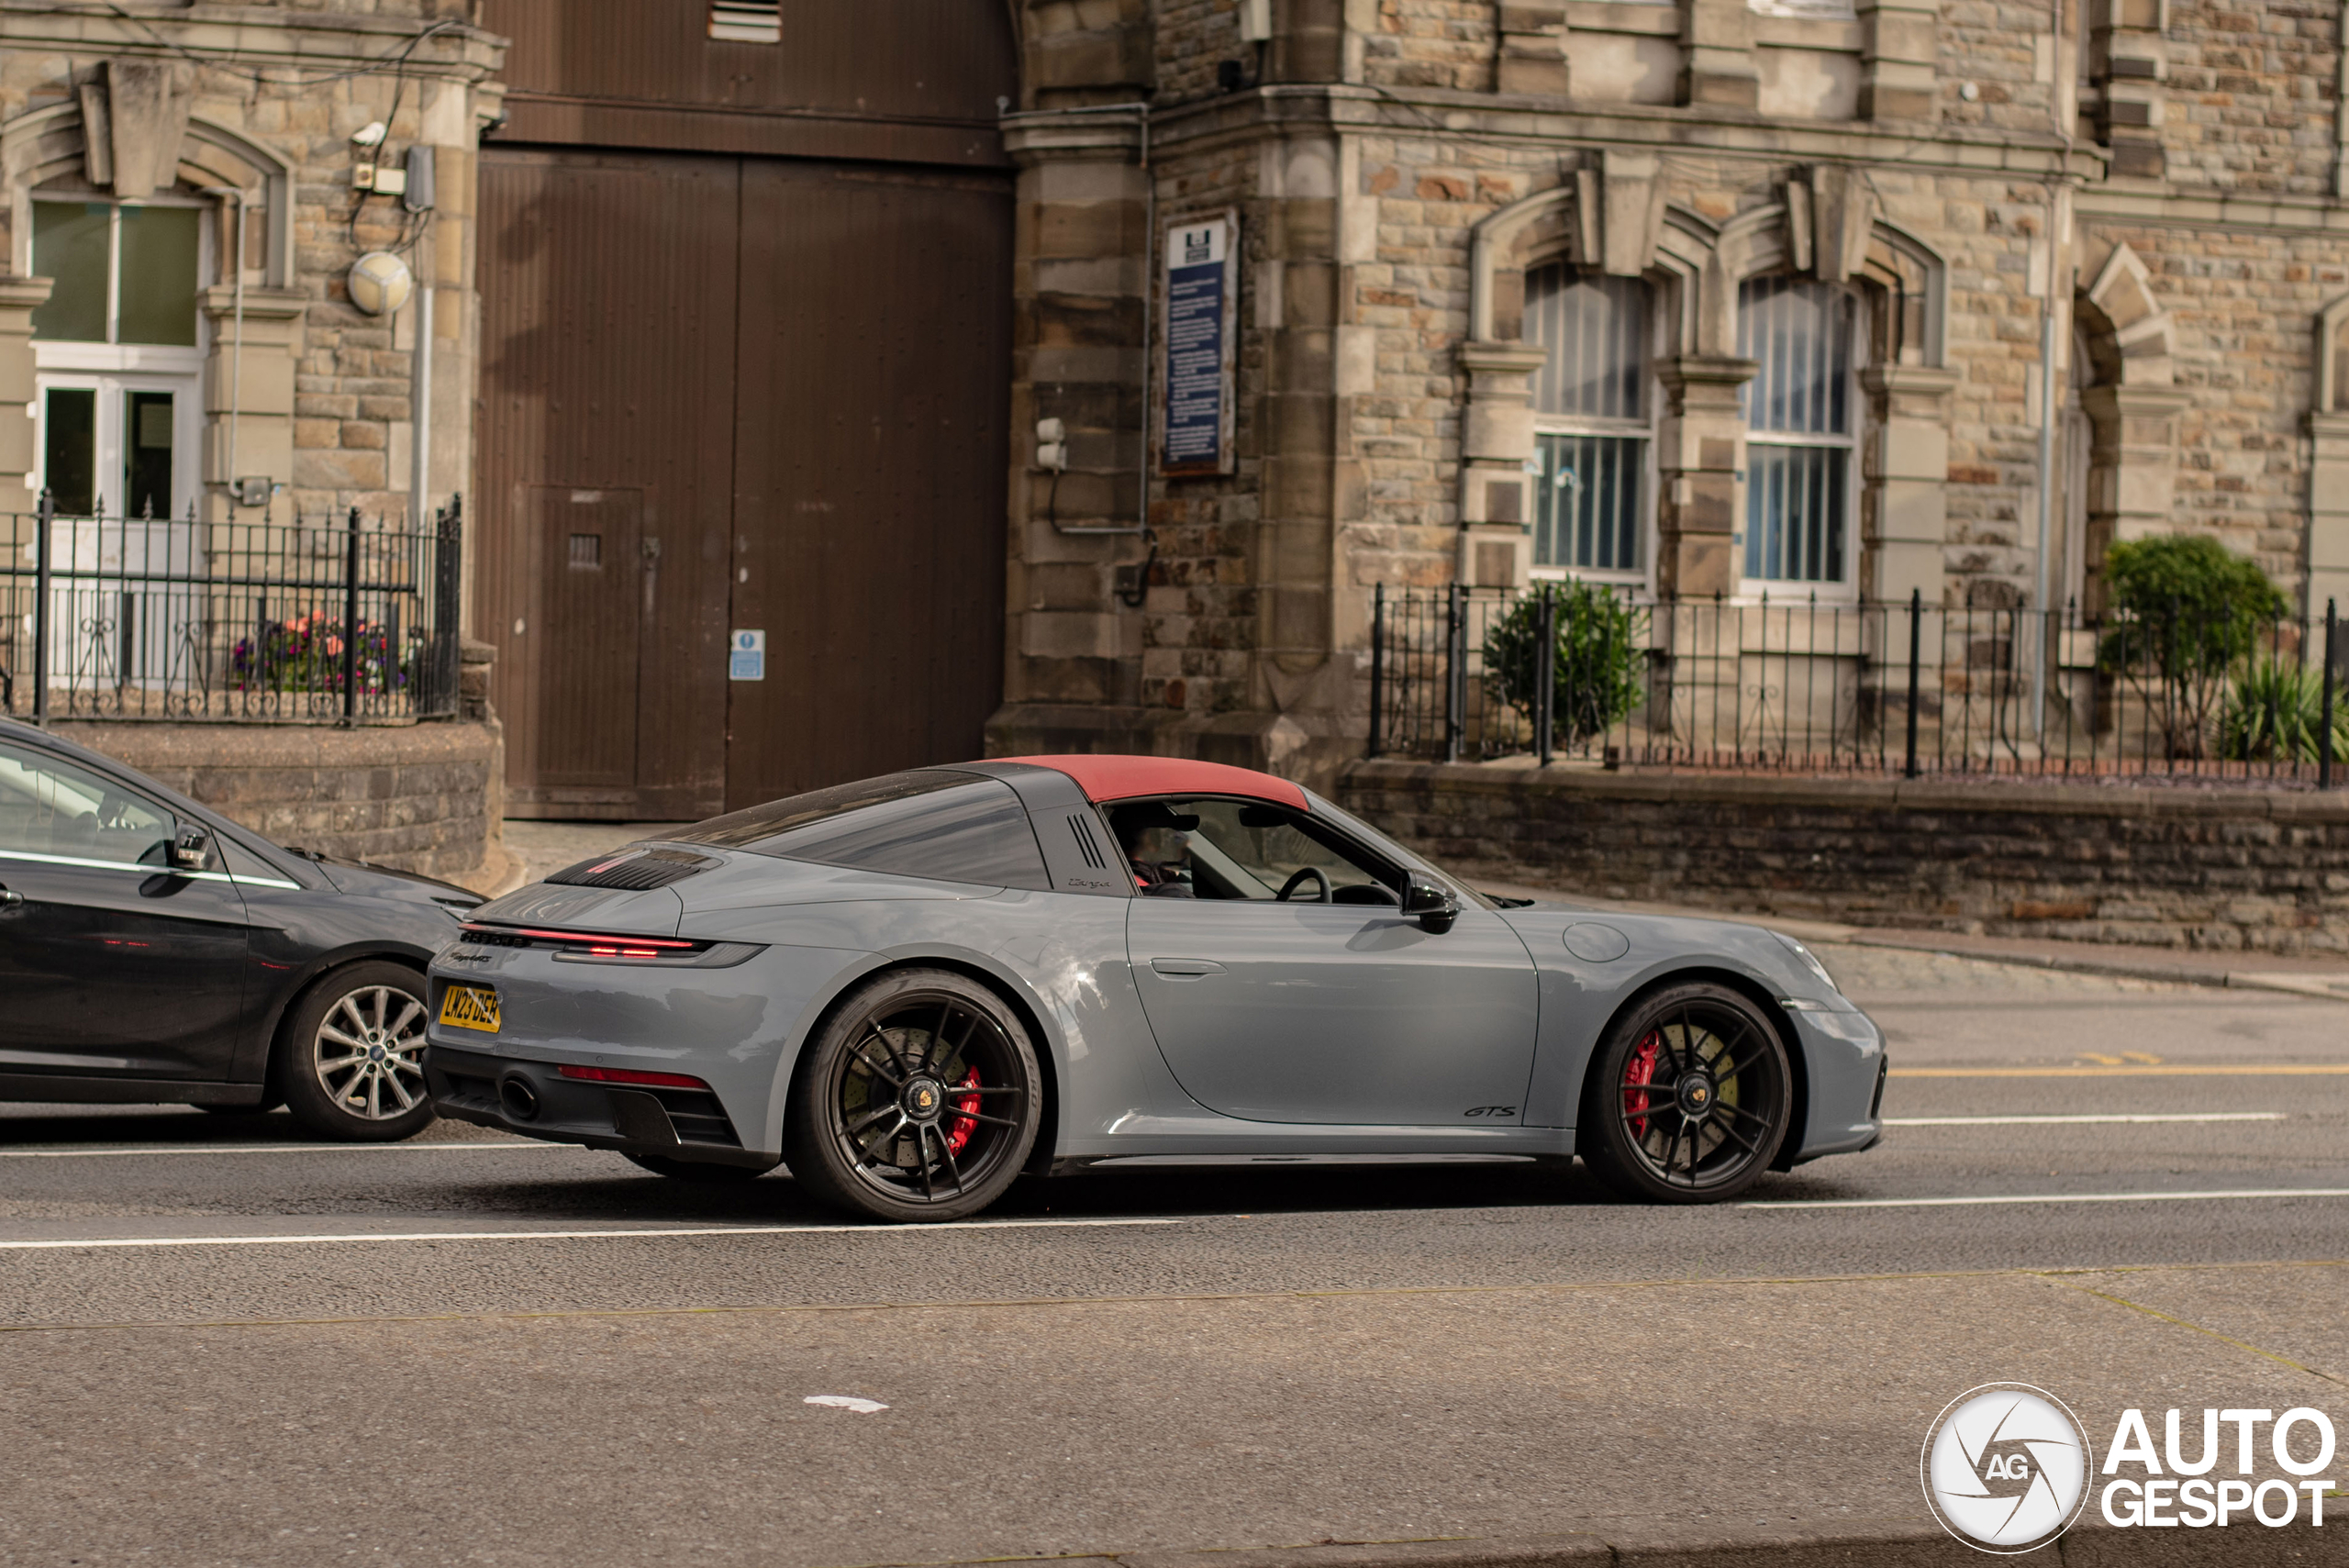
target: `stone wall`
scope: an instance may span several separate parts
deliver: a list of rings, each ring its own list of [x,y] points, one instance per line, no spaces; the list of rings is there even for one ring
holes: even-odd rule
[[[507,869],[499,838],[504,752],[499,728],[493,720],[344,729],[325,727],[58,723],[53,733],[117,759],[275,842],[429,873],[484,888],[499,881]]]
[[[2292,952],[2349,952],[2349,795],[2259,790],[1674,775],[1374,762],[1353,764],[1340,784],[1341,802],[1444,864],[1473,873],[1616,898],[1880,926],[2159,946]]]
[[[0,72],[0,225],[15,282],[45,295],[23,221],[33,195],[68,200],[117,194],[104,149],[94,162],[84,117],[110,100],[125,72],[160,72],[167,88],[154,136],[179,152],[158,183],[177,197],[203,196],[213,204],[200,295],[206,428],[197,462],[206,518],[229,518],[228,481],[257,475],[282,488],[269,513],[275,521],[339,519],[350,506],[396,522],[409,512],[418,305],[374,317],[352,306],[344,279],[351,261],[371,250],[397,251],[434,298],[429,494],[435,505],[470,485],[473,388],[474,161],[479,125],[496,115],[502,41],[469,24],[470,0],[306,0],[306,4],[141,7],[138,16],[95,8],[17,8],[8,13]],[[377,121],[388,128],[376,159],[402,172],[412,146],[430,152],[438,206],[426,217],[405,214],[400,199],[353,191],[354,133]],[[32,401],[30,357],[0,361],[0,404]],[[0,441],[0,507],[32,458]],[[0,338],[21,329],[9,295],[0,294]],[[239,506],[234,520],[259,522],[261,512]],[[229,453],[228,413],[236,409],[236,452]]]

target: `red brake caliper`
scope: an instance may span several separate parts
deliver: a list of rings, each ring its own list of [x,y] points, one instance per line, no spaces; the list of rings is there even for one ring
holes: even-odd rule
[[[946,1135],[947,1146],[951,1154],[960,1156],[979,1123],[970,1118],[979,1108],[980,1096],[974,1093],[955,1096],[952,1102],[953,1110],[960,1114]],[[955,1088],[965,1090],[975,1089],[981,1081],[977,1067],[972,1066]]]
[[[1659,1034],[1652,1031],[1633,1051],[1625,1069],[1626,1100],[1624,1113],[1639,1118],[1631,1123],[1636,1141],[1644,1139],[1646,1129],[1643,1113],[1651,1107],[1645,1086],[1653,1082],[1661,1042]]]

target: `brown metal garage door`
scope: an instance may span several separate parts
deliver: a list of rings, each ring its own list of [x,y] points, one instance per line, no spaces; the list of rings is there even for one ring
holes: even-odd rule
[[[485,149],[481,170],[483,325],[474,628],[499,649],[494,696],[507,727],[510,811],[537,817],[688,817],[894,768],[975,755],[1000,684],[1011,207],[1008,182],[995,174],[891,171],[808,161]],[[728,633],[740,627],[766,632],[765,679],[727,680]]]

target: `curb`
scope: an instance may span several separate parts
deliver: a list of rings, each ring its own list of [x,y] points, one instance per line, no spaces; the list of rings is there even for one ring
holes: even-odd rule
[[[1613,1529],[1513,1540],[1446,1540],[985,1559],[927,1568],[1000,1568],[1049,1563],[1073,1568],[1590,1568],[1619,1564],[1626,1568],[1951,1568],[1981,1565],[1991,1556],[1932,1527],[1903,1526],[1857,1535],[1764,1527],[1732,1536],[1710,1531]],[[2199,1568],[2205,1564],[2239,1568],[2304,1568],[2349,1563],[2349,1529],[2332,1532],[2299,1524],[2278,1528],[2176,1529],[2149,1537],[2142,1530],[2079,1527],[2028,1558],[2045,1568]]]
[[[1848,936],[1819,937],[1817,940],[1895,951],[1921,951],[1982,962],[2121,978],[2131,978],[2217,988],[2269,990],[2349,1003],[2349,982],[2331,982],[2318,975],[2275,972],[2222,972],[2190,966],[2110,958],[2093,958],[2057,953],[2018,953],[1972,951],[1929,940],[1908,940],[1855,932]]]

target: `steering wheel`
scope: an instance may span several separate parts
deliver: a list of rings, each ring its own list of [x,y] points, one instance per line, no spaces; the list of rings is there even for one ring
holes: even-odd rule
[[[1333,890],[1330,878],[1318,866],[1307,865],[1293,873],[1284,884],[1277,895],[1278,901],[1289,901],[1292,895],[1308,877],[1319,884],[1319,903],[1327,904],[1333,903]]]

